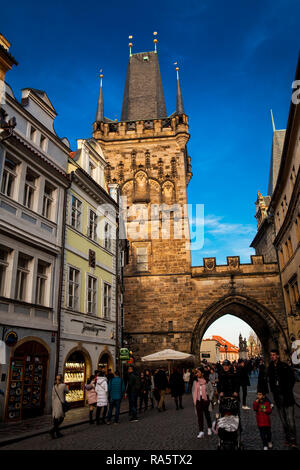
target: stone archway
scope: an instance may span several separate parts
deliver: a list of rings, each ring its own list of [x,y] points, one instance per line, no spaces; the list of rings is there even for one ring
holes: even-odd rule
[[[197,363],[200,359],[200,345],[205,332],[211,324],[224,315],[229,314],[238,317],[246,322],[255,331],[261,342],[266,361],[268,363],[268,352],[273,348],[278,348],[283,359],[288,359],[289,341],[284,330],[274,315],[264,306],[255,300],[247,296],[243,295],[230,294],[225,296],[213,303],[203,311],[194,328],[191,341],[191,353],[194,354]]]

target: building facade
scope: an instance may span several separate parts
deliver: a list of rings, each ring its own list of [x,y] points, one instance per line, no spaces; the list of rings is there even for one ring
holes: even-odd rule
[[[5,393],[4,401],[1,400],[0,418],[10,422],[43,414],[51,410],[51,391],[55,372],[58,323],[58,314],[60,307],[59,293],[61,280],[62,244],[64,225],[64,207],[66,194],[69,183],[66,173],[69,150],[69,145],[67,139],[60,139],[54,131],[53,124],[56,114],[55,109],[44,91],[29,88],[23,89],[21,103],[16,99],[11,88],[6,84],[3,108],[8,122],[14,119],[16,124],[9,134],[0,139],[1,180],[0,187],[0,264],[1,279],[0,316],[2,339],[5,343],[6,362],[1,365],[1,388]]]
[[[225,339],[220,336],[216,335],[212,335],[212,339],[216,340],[220,344],[219,349],[219,353],[220,361],[222,362],[226,359],[232,362],[234,361],[238,361],[239,357],[239,348],[236,346],[232,344]]]
[[[220,343],[215,339],[211,338],[207,338],[202,340],[201,344],[200,353],[200,358],[201,360],[205,359],[208,363],[214,363],[214,364],[220,361]]]
[[[280,163],[277,180],[270,203],[269,212],[274,221],[275,236],[274,243],[278,258],[281,280],[284,296],[285,307],[287,315],[289,327],[290,340],[300,339],[300,300],[299,296],[300,274],[300,172],[299,168],[300,160],[300,148],[299,144],[300,136],[300,112],[299,99],[293,96],[291,101],[287,125]],[[296,72],[295,81],[300,80],[300,58],[299,58]]]
[[[104,154],[99,144],[93,139],[83,140],[78,140],[78,150],[70,154],[68,169],[71,183],[68,193],[67,203],[64,269],[64,279],[62,291],[62,308],[60,326],[60,339],[59,372],[64,373],[65,381],[71,388],[67,398],[74,406],[85,405],[85,384],[88,377],[101,366],[114,370],[118,353],[116,349],[117,328],[116,321],[120,322],[120,318],[117,314],[118,305],[117,296],[117,252],[118,244],[116,238],[117,234],[118,202],[110,196],[105,180],[104,172],[106,165]]]

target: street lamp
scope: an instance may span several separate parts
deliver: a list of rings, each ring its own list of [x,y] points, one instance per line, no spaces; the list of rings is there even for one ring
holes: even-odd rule
[[[227,360],[227,351],[228,347],[225,343],[224,349],[225,347],[225,356]]]

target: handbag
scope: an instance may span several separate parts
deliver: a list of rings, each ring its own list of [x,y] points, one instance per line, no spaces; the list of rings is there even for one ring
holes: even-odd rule
[[[67,402],[66,401],[62,402],[57,392],[56,386],[54,384],[54,388],[57,396],[62,406],[62,409],[64,413],[67,413],[70,409],[70,404]]]

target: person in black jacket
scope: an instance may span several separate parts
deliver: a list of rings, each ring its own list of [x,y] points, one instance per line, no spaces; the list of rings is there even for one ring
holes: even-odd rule
[[[258,377],[257,389],[266,395],[269,393],[268,381],[267,374],[267,370],[265,365],[263,359],[260,359],[259,365],[258,368],[259,372]]]
[[[290,366],[287,363],[280,361],[279,351],[275,349],[270,352],[271,360],[267,373],[270,387],[283,427],[286,439],[286,445],[296,448],[296,436],[295,413],[294,409],[295,401],[293,393],[293,389],[295,382],[295,378],[294,373]]]
[[[127,387],[126,389],[128,397],[129,405],[129,413],[131,417],[130,421],[138,422],[137,415],[137,402],[140,385],[139,377],[135,374],[133,367],[129,366],[128,369],[128,376]]]
[[[184,392],[185,386],[185,384],[183,379],[183,375],[177,370],[176,366],[173,370],[173,372],[170,376],[169,385],[170,383],[171,394],[175,401],[176,406],[176,410],[183,409],[182,402],[182,396]],[[178,402],[179,399],[179,404]]]
[[[248,374],[248,371],[244,360],[241,360],[238,367],[237,372],[239,384],[239,389],[242,388],[242,408],[245,410],[250,410],[250,408],[246,405],[247,391],[247,387],[250,386],[250,382]]]
[[[167,377],[165,371],[161,368],[160,368],[154,377],[154,383],[156,388],[160,394],[160,399],[158,405],[158,410],[159,412],[164,411],[166,410],[164,400],[165,393],[167,388],[169,386]]]
[[[222,369],[219,374],[219,380],[217,384],[217,388],[220,398],[225,397],[238,397],[239,391],[239,384],[237,374],[234,374],[231,368],[230,361],[224,359]]]

